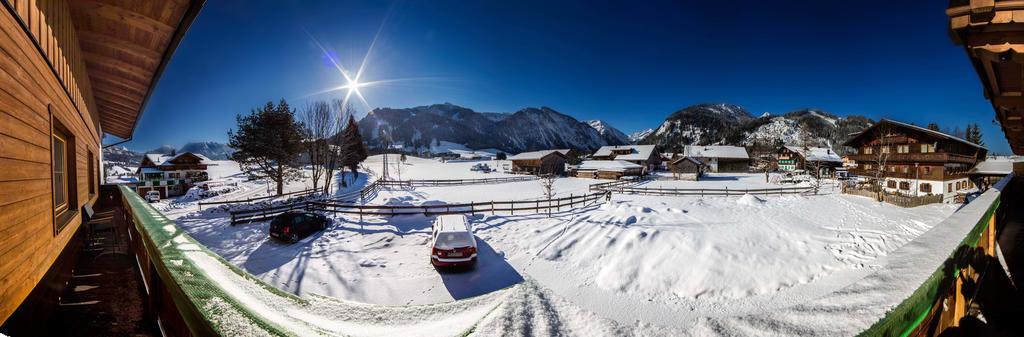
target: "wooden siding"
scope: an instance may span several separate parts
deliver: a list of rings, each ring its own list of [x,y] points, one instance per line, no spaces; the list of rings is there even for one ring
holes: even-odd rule
[[[64,1],[15,1],[1,0],[4,4],[0,16],[0,168],[0,240],[0,322],[4,322],[39,282],[80,226],[80,216],[73,217],[61,232],[54,234],[50,147],[51,117],[65,126],[74,138],[76,184],[72,189],[77,204],[70,206],[72,210],[79,210],[83,204],[91,203],[88,187],[88,167],[97,163],[87,163],[87,153],[100,154],[100,135],[96,117],[85,100],[89,96],[86,81],[80,79],[81,65],[77,60],[74,38]],[[32,35],[27,34],[21,22],[27,23]]]

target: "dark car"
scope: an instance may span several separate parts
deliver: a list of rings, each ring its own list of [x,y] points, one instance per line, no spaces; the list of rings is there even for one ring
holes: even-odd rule
[[[311,234],[326,228],[330,221],[324,215],[307,212],[287,212],[277,216],[271,221],[269,232],[270,236],[284,241],[295,242]]]

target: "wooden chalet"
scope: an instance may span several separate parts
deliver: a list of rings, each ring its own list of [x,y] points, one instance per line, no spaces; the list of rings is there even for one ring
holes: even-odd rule
[[[590,157],[594,160],[618,160],[630,162],[639,165],[643,167],[645,173],[653,171],[661,166],[662,158],[660,153],[655,145],[619,145],[615,146],[602,146]]]
[[[584,178],[603,179],[618,179],[627,176],[642,176],[646,171],[646,167],[632,162],[621,160],[588,160],[581,163],[576,170],[576,177]]]
[[[566,154],[559,150],[544,150],[540,151],[525,152],[506,158],[512,162],[512,171],[516,173],[534,174],[538,175],[543,174],[553,174],[560,175],[565,174]]]
[[[829,148],[801,146],[782,146],[776,152],[776,160],[777,166],[780,171],[792,171],[800,169],[810,171],[819,170],[820,172],[813,172],[810,174],[816,174],[825,175],[843,166],[843,158]]]
[[[161,198],[183,194],[196,183],[208,180],[207,166],[213,163],[203,155],[188,152],[171,155],[149,154],[144,156],[137,171],[138,179],[136,190],[139,194],[144,196],[147,192],[155,190],[161,194]]]
[[[70,278],[70,267],[83,242],[92,207],[100,200],[101,140],[104,135],[130,139],[155,85],[181,39],[203,5],[202,0],[154,1],[110,0],[0,0],[0,145],[0,248],[0,324],[0,333],[21,336],[38,335],[38,329],[57,323],[49,319],[56,309],[60,294]]]
[[[749,155],[744,147],[734,146],[694,145],[689,145],[684,147],[684,151],[682,156],[695,158],[705,164],[707,172],[738,173],[750,172],[750,159]]]
[[[979,162],[985,159],[987,149],[971,142],[940,132],[900,122],[884,119],[869,128],[854,136],[843,144],[855,151],[848,157],[856,162],[857,166],[849,170],[850,174],[872,179],[877,176],[884,180],[882,186],[888,192],[913,195],[940,195],[948,196],[967,191],[974,187],[968,178],[968,172]]]

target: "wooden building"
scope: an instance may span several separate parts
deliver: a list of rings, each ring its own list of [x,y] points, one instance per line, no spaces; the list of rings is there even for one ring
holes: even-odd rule
[[[561,175],[565,173],[566,155],[562,152],[558,150],[543,150],[541,151],[524,152],[507,158],[512,162],[512,171],[516,173],[537,174],[552,174]]]
[[[621,160],[588,160],[581,163],[576,171],[576,177],[584,178],[605,179],[618,179],[625,176],[639,176],[644,174],[646,167],[632,162]]]
[[[162,198],[184,194],[196,183],[208,180],[207,166],[213,163],[203,155],[188,152],[184,152],[173,155],[146,154],[143,158],[137,171],[138,177],[136,191],[144,197],[147,192],[155,190],[159,192]]]
[[[591,157],[594,160],[620,160],[630,162],[642,166],[645,173],[653,171],[661,167],[662,159],[661,155],[655,145],[620,145],[616,146],[604,146],[598,149]]]
[[[750,171],[750,158],[745,148],[737,146],[689,145],[684,147],[684,151],[682,155],[686,157],[692,157],[704,163],[708,172],[735,173],[744,173]]]
[[[1024,154],[1024,70],[1024,25],[1021,25],[1024,7],[1019,1],[991,0],[950,0],[946,13],[949,18],[950,35],[954,43],[962,46],[980,79],[985,96],[991,103],[995,111],[995,116],[1002,128],[1013,152],[1019,155]]]
[[[0,0],[0,168],[0,277],[0,332],[16,335],[30,335],[34,325],[55,324],[48,319],[55,309],[59,295],[70,276],[70,264],[82,243],[83,219],[99,197],[101,162],[101,139],[106,134],[129,140],[147,100],[178,43],[202,6],[202,1],[162,1],[102,0],[80,1]]]
[[[704,174],[705,166],[700,160],[692,157],[678,157],[670,163],[670,169],[675,179],[692,180],[698,180]]]
[[[816,168],[818,175],[823,176],[830,174],[838,168],[843,167],[843,158],[829,148],[801,146],[782,146],[776,153],[776,160],[778,169],[785,172],[792,171],[799,169],[808,171],[813,175]]]
[[[985,158],[987,151],[984,147],[944,133],[900,122],[884,119],[848,140],[844,145],[852,148],[854,153],[848,156],[857,163],[856,167],[849,170],[851,174],[870,179],[880,175],[882,188],[888,192],[909,195],[943,195],[947,197],[975,188],[968,178],[968,172],[979,162]]]

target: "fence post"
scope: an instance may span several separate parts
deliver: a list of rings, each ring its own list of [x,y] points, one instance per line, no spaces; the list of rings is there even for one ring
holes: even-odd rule
[[[511,201],[513,202],[510,202],[510,215],[514,215],[514,211],[515,201]]]
[[[495,215],[494,206],[494,201],[492,200],[490,204],[490,205],[492,216]]]
[[[550,196],[547,202],[547,209],[548,217],[552,216],[551,215],[551,201]]]

